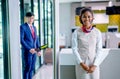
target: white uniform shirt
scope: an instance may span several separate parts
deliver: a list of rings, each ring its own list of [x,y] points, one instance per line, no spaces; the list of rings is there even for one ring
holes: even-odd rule
[[[75,31],[72,36],[72,45],[73,53],[75,54],[78,64],[82,63],[80,62],[85,62],[87,58],[88,59],[91,61],[92,65],[93,64],[97,66],[99,66],[103,60],[104,56],[104,53],[102,51],[102,37],[101,32],[96,28],[94,28],[90,31],[92,32],[86,33],[84,33],[80,27],[79,29],[75,30]]]

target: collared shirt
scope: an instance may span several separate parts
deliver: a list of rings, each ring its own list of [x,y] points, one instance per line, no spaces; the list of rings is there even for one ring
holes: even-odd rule
[[[31,25],[27,23],[31,31],[32,36],[35,40],[35,32],[32,24],[32,27]]]
[[[27,23],[30,29],[31,30],[32,30],[31,27],[31,25]],[[32,26],[33,28],[33,25]]]

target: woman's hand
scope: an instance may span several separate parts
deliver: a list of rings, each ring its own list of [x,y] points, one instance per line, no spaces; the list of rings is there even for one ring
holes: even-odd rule
[[[89,67],[88,73],[93,73],[95,71],[96,67],[97,66],[93,65]]]
[[[89,68],[86,64],[82,62],[81,64],[80,62],[80,66],[82,66],[82,68],[86,71],[90,70],[89,69]]]

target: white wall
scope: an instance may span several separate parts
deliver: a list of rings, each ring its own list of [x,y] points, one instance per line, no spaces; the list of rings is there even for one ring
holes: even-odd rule
[[[59,9],[59,19],[60,17],[59,24],[59,32],[60,34],[64,34],[66,39],[66,42],[65,40],[67,48],[69,45],[70,47],[70,41],[69,41],[71,34],[71,29],[70,31],[71,25],[71,4],[67,3],[62,3],[64,4],[60,4]]]
[[[11,67],[11,79],[22,79],[22,68],[21,59],[20,44],[20,28],[19,21],[20,23],[19,19],[20,21],[19,14],[20,9],[18,8],[20,8],[19,5],[19,0],[9,0],[9,17],[10,31],[10,49],[11,61],[11,65],[10,63]]]

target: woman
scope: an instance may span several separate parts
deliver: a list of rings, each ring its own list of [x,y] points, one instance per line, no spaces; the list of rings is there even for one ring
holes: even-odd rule
[[[72,48],[77,60],[78,64],[77,66],[76,64],[76,76],[77,78],[75,79],[100,79],[99,74],[99,66],[103,60],[102,44],[102,39],[101,32],[96,28],[92,25],[93,19],[94,19],[92,10],[89,8],[84,8],[81,10],[80,17],[80,21],[82,24],[82,28],[81,26],[78,30],[77,28],[73,34],[72,41]]]

